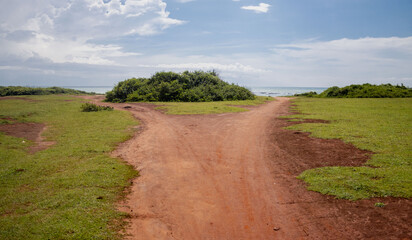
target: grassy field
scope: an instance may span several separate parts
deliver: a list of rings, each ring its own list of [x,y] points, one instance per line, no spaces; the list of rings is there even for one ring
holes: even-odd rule
[[[0,134],[0,239],[115,239],[120,238],[118,232],[121,228],[122,220],[125,214],[117,211],[115,206],[125,187],[129,186],[131,178],[137,176],[137,172],[129,166],[117,159],[109,157],[109,153],[117,144],[129,138],[133,132],[132,127],[138,124],[131,115],[125,112],[118,111],[80,112],[81,100],[65,96],[25,96],[35,101],[13,100],[0,100],[0,117],[10,117],[20,122],[29,122],[46,123],[48,128],[44,134],[47,140],[57,142],[50,148],[30,155],[27,151],[30,142],[23,143],[23,139]],[[4,124],[10,120],[4,119],[0,124]]]
[[[293,102],[297,103],[295,109],[304,114],[289,116],[297,119],[319,119],[330,120],[329,124],[316,123],[298,124],[288,128],[310,132],[312,136],[322,138],[336,138],[352,144],[361,149],[371,150],[375,153],[365,166],[359,167],[326,167],[308,170],[298,176],[309,184],[309,189],[341,198],[354,200],[366,198],[391,196],[408,198],[412,197],[412,99],[328,99],[298,98]]]
[[[162,102],[155,104],[160,105],[157,109],[165,110],[167,114],[183,115],[188,114],[215,114],[231,112],[241,112],[248,111],[247,109],[237,106],[253,106],[257,105],[262,104],[267,101],[271,101],[275,99],[274,98],[258,96],[255,100],[230,101],[201,102]]]

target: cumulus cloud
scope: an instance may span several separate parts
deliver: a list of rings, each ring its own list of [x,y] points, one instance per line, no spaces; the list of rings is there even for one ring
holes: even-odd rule
[[[250,5],[252,6],[242,6],[241,9],[254,11],[256,13],[267,13],[269,9],[270,5],[265,3],[258,3],[260,4],[256,6]]]
[[[71,63],[98,64],[102,65],[115,63],[114,58],[134,56],[139,54],[125,51],[120,46],[113,44],[96,44],[92,42],[130,35],[137,35],[144,36],[157,34],[172,26],[185,23],[183,21],[171,18],[166,10],[166,3],[161,0],[129,0],[125,1],[117,0],[106,1],[98,0],[75,0],[71,1],[51,0],[33,0],[22,4],[18,1],[10,1],[7,7],[0,9],[0,43],[2,47],[0,53],[4,56],[18,56],[24,61],[34,56],[45,58],[57,63]]]

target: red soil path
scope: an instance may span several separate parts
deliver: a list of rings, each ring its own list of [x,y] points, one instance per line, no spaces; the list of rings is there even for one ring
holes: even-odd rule
[[[324,140],[311,138],[306,134],[282,129],[290,123],[277,117],[287,114],[289,110],[289,99],[279,97],[277,100],[254,108],[247,112],[212,115],[193,115],[179,116],[167,115],[153,109],[152,105],[135,103],[121,104],[109,104],[119,109],[130,106],[127,110],[142,122],[142,130],[132,139],[119,146],[114,154],[121,157],[138,169],[141,176],[134,180],[130,195],[121,210],[131,213],[130,225],[128,232],[130,239],[391,239],[412,239],[411,222],[410,216],[412,205],[410,200],[389,198],[357,201],[337,200],[332,197],[313,192],[307,191],[304,183],[296,178],[305,169],[323,166],[342,165],[358,166],[366,161],[370,153],[359,150],[338,140]],[[374,207],[375,202],[383,202],[387,204],[384,208]],[[97,104],[102,97],[86,97]]]

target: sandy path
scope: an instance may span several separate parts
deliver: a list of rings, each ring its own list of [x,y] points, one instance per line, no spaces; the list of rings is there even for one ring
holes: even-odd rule
[[[374,199],[354,202],[339,200],[306,190],[304,184],[295,178],[305,169],[322,166],[339,165],[361,165],[367,158],[368,153],[336,140],[323,140],[310,138],[305,134],[298,134],[282,129],[287,123],[277,117],[288,113],[289,99],[279,97],[277,100],[254,108],[247,112],[212,115],[193,115],[179,116],[167,115],[153,109],[150,105],[137,103],[119,104],[110,104],[120,109],[127,105],[134,116],[142,121],[143,128],[138,135],[120,146],[114,154],[121,157],[138,168],[141,176],[134,180],[130,195],[122,210],[132,214],[129,231],[130,239],[309,239],[398,239],[411,237],[408,211],[412,210],[410,201],[391,199],[391,204],[384,210],[374,207]],[[88,97],[98,103],[99,97]]]

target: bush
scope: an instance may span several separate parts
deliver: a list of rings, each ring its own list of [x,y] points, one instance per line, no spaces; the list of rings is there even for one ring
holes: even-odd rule
[[[309,92],[307,92],[298,94],[294,94],[294,96],[298,96],[309,97],[314,97],[318,96],[317,92],[311,91]]]
[[[412,89],[406,87],[402,85],[401,86],[397,85],[396,86],[389,84],[376,85],[368,84],[364,84],[362,85],[352,85],[341,88],[335,86],[327,89],[319,95],[319,97],[338,98],[399,98],[412,97]]]
[[[84,103],[83,105],[82,103],[81,110],[83,112],[95,112],[105,110],[112,111],[113,109],[113,107],[107,106],[100,106],[95,104],[89,103]]]
[[[106,93],[106,101],[113,102],[138,101],[187,102],[201,102],[214,101],[237,100],[251,100],[255,99],[255,95],[249,90],[243,87],[225,82],[214,72],[195,71],[193,72],[186,71],[182,73],[166,72],[159,72],[155,74],[150,78],[132,78],[118,83],[110,92]]]

